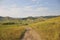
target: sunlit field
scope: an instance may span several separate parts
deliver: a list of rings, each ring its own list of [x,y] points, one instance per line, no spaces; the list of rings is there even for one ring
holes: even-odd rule
[[[39,35],[41,39],[42,40],[60,40],[60,16],[56,16],[58,17],[49,18],[45,18],[41,17],[35,18],[21,19],[14,19],[16,21],[11,20],[13,19],[9,19],[8,18],[2,21],[1,19],[0,21],[0,40],[21,40],[21,37],[22,39],[24,35],[22,34],[24,34],[27,27],[29,27],[36,31]]]

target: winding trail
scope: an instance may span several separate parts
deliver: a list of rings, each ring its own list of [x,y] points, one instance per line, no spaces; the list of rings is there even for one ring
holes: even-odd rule
[[[39,35],[36,31],[29,27],[27,29],[26,27],[26,32],[24,34],[23,38],[20,40],[41,40],[40,36]]]

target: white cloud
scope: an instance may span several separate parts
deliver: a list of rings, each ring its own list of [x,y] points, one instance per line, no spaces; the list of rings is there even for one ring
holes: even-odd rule
[[[32,0],[34,2],[38,0]]]
[[[31,0],[34,5],[35,3],[38,4],[40,2],[37,0]]]
[[[0,16],[6,16],[17,17],[21,17],[34,16],[38,16],[45,15],[56,14],[56,12],[49,12],[49,8],[45,7],[38,7],[34,9],[33,7],[32,9],[32,6],[18,7],[15,5],[5,6],[1,5],[0,8]]]

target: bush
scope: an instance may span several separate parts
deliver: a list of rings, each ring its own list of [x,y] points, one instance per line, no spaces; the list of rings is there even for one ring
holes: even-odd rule
[[[9,23],[4,23],[1,25],[12,25],[16,23],[11,22],[7,22]]]

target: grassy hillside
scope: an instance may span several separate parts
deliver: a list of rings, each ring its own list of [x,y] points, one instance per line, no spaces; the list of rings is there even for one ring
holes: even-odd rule
[[[0,27],[0,40],[20,40],[21,36],[25,29],[23,28],[25,27],[15,26],[17,25],[13,25],[9,26],[3,27],[4,26]]]
[[[35,31],[36,29],[37,34],[38,32],[39,34],[40,35],[42,40],[60,40],[60,17],[56,17],[50,18],[51,17],[47,18],[49,19],[41,17],[33,18],[30,17],[21,19],[12,19],[14,18],[11,19],[7,17],[5,20],[2,18],[3,20],[2,22],[0,18],[0,40],[20,40],[20,37],[21,39],[23,35],[25,30],[25,26],[26,28],[27,26],[33,28]]]
[[[42,22],[34,23],[36,24],[31,24],[30,26],[39,33],[42,39],[43,40],[60,40],[60,17],[55,17],[57,18],[52,18]]]

